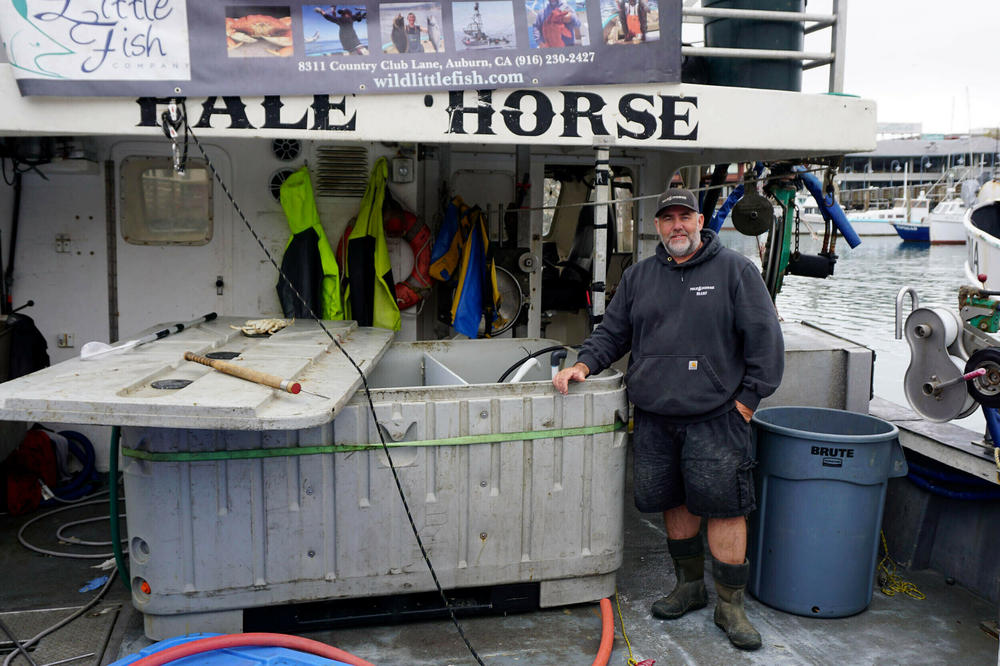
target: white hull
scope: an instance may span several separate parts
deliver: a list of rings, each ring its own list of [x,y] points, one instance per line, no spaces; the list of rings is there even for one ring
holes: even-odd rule
[[[931,212],[922,222],[906,225],[899,224],[895,225],[901,236],[905,240],[920,240],[934,244],[966,244],[966,231],[963,225],[964,214],[937,215]],[[924,235],[920,239],[903,236],[904,230],[911,236],[920,234],[922,229]]]
[[[978,276],[984,273],[987,279],[984,284],[986,289],[995,290],[1000,289],[1000,238],[973,224],[973,214],[988,207],[1000,207],[1000,202],[988,202],[974,207],[966,213],[963,225],[967,241],[967,256],[965,266],[965,272],[970,284],[980,285]]]
[[[896,236],[896,231],[891,222],[887,220],[858,220],[849,218],[848,220],[852,227],[859,236]]]
[[[859,236],[895,236],[896,232],[890,220],[865,220],[853,219],[848,217],[851,226]],[[825,223],[820,214],[812,213],[800,214],[801,223],[800,234],[823,234]]]
[[[929,239],[932,244],[962,244],[966,242],[966,232],[963,224],[968,210],[962,200],[956,198],[943,201],[935,207],[933,211],[924,218],[924,224],[929,225]]]
[[[966,241],[966,233],[963,224],[964,215],[954,219],[950,217],[946,219],[931,218],[930,223],[930,242],[934,244],[964,244]]]

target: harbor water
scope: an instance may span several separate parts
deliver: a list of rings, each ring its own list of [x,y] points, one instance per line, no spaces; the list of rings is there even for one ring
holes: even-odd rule
[[[786,276],[776,302],[779,316],[786,321],[803,321],[872,349],[876,353],[873,387],[876,396],[907,406],[903,388],[903,378],[909,363],[910,353],[907,341],[894,339],[895,296],[901,287],[909,285],[917,290],[921,306],[937,305],[957,310],[958,287],[967,283],[964,273],[965,245],[933,245],[922,243],[905,243],[896,237],[862,237],[862,244],[851,250],[843,240],[838,241],[836,252],[838,257],[834,275],[826,279]],[[723,230],[720,235],[724,244],[753,259],[759,265],[765,237],[758,240],[731,230]],[[954,422],[977,432],[983,432],[986,423],[980,409],[970,416]],[[802,235],[800,242],[802,252],[814,253],[819,250],[821,240]],[[908,297],[904,302],[903,320],[911,310]]]

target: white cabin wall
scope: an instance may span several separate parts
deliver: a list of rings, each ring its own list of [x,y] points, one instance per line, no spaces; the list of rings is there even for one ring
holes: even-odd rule
[[[89,340],[108,340],[108,283],[104,177],[102,168],[97,173],[79,174],[46,173],[48,181],[31,171],[23,176],[20,218],[16,247],[12,289],[13,304],[16,308],[31,298],[36,305],[22,311],[32,317],[48,344],[48,354],[53,364],[77,355],[82,344]],[[69,333],[72,337],[72,347],[57,347],[57,336]],[[8,214],[4,236],[5,266],[10,235]],[[56,236],[68,236],[63,252],[57,251]]]
[[[448,192],[450,196],[460,195],[467,205],[477,205],[485,212],[489,205],[491,213],[491,233],[497,232],[499,206],[509,207],[514,200],[517,177],[515,170],[515,154],[512,146],[510,151],[498,152],[494,149],[489,151],[452,149],[452,172],[447,176]]]
[[[77,355],[82,345],[89,340],[108,341],[108,285],[106,215],[103,163],[99,161],[88,173],[63,174],[40,166],[48,181],[31,171],[22,177],[21,208],[12,288],[13,304],[17,308],[31,298],[36,304],[21,311],[33,319],[47,343],[50,362],[54,364]],[[72,429],[90,438],[95,447],[97,469],[108,470],[108,446],[111,428],[51,423],[44,423],[55,431]],[[0,210],[4,211],[2,222],[4,263],[6,267],[9,248],[13,188],[4,186],[0,195]],[[57,347],[57,338],[61,332],[73,335],[72,347]],[[59,233],[68,236],[67,252],[56,252],[56,237]],[[12,450],[19,442],[0,442],[0,449]]]
[[[232,181],[227,186],[248,221],[276,262],[280,265],[284,249],[289,237],[288,225],[280,203],[273,198],[268,187],[271,174],[284,167],[296,168],[302,165],[302,158],[289,162],[283,162],[274,157],[270,149],[271,141],[266,139],[216,140],[229,157],[233,168]],[[232,273],[227,281],[232,292],[233,314],[251,316],[281,316],[281,310],[276,291],[277,272],[240,217],[232,207],[221,188],[216,186],[214,196],[222,199],[232,211],[231,249]]]

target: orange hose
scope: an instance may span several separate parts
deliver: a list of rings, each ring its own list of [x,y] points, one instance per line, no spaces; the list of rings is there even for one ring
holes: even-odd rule
[[[600,600],[600,605],[602,617],[602,629],[600,645],[592,666],[606,666],[610,658],[614,639],[614,620],[612,607],[610,599],[606,598]]]
[[[134,662],[131,666],[161,666],[186,657],[219,649],[238,647],[280,647],[289,648],[343,662],[355,666],[375,666],[369,662],[337,648],[313,640],[291,635],[268,633],[244,633],[218,636],[195,640],[156,652]]]

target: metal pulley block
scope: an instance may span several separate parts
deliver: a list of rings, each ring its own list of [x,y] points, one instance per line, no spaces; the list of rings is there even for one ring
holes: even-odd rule
[[[912,409],[925,419],[936,422],[945,422],[971,414],[979,406],[966,389],[960,360],[948,354],[948,347],[954,343],[960,331],[960,323],[952,312],[944,308],[925,307],[914,309],[905,321],[904,332],[911,351],[911,361],[904,378],[904,393]]]
[[[971,355],[965,367],[967,373],[976,370],[985,370],[985,374],[968,381],[968,393],[972,398],[985,407],[1000,407],[1000,349],[994,347],[978,350]]]
[[[770,200],[756,192],[752,187],[748,187],[744,195],[734,206],[731,212],[731,218],[735,227],[740,233],[750,236],[757,236],[768,231],[774,223],[774,205]]]

